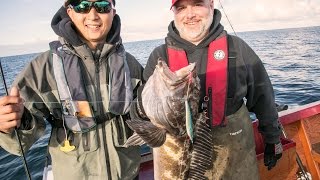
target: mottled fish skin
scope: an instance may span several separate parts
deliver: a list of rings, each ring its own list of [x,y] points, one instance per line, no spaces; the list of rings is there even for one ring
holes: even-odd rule
[[[181,180],[190,179],[198,177],[204,177],[207,166],[199,171],[194,170],[198,160],[206,157],[199,155],[202,147],[202,143],[206,144],[203,146],[209,146],[210,138],[205,142],[199,136],[203,136],[203,132],[194,130],[200,129],[200,126],[204,126],[202,122],[206,121],[205,116],[198,113],[200,86],[200,81],[195,72],[195,63],[174,72],[170,70],[164,61],[159,60],[154,72],[147,82],[142,93],[143,107],[150,121],[131,120],[127,122],[130,128],[134,130],[135,134],[129,138],[128,143],[130,145],[140,144],[144,142],[153,147],[158,147],[153,149],[154,165],[154,179],[158,180]],[[187,134],[187,128],[192,138],[194,133],[194,144],[192,144]],[[209,131],[205,128],[205,137]],[[206,153],[208,157],[211,153]],[[210,160],[209,156],[206,160]]]
[[[193,117],[197,120],[194,129],[195,133],[194,140],[194,144],[190,143],[188,136],[179,137],[175,137],[167,134],[165,143],[161,147],[157,148],[153,148],[154,166],[154,178],[157,180],[169,180],[173,179],[178,180],[206,180],[212,179],[212,145],[212,134],[211,129],[207,122],[208,118],[203,112],[197,116],[199,117]]]

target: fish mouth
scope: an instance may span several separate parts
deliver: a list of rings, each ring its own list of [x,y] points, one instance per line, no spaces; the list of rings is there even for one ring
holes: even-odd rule
[[[196,72],[196,64],[194,63],[190,63],[189,65],[182,68],[174,72],[172,71],[162,59],[158,59],[158,64],[157,62],[156,68],[161,74],[163,78],[169,86],[176,86],[184,82],[186,82],[191,73],[193,78],[197,77]]]

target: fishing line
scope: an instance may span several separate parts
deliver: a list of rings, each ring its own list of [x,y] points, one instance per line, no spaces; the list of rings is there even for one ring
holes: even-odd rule
[[[27,176],[29,180],[31,180],[31,177],[29,169],[27,163],[24,151],[22,145],[18,130],[17,131],[17,127],[15,127],[14,130],[17,137],[17,138],[21,152],[24,165],[24,168]],[[7,96],[9,95],[7,88],[5,79],[2,66],[1,62],[1,58],[0,60],[0,70],[5,91]]]
[[[232,25],[232,24],[227,15],[222,4],[220,0],[219,1],[219,3],[225,16],[226,16],[226,18],[233,31],[236,36],[237,36],[237,35]]]
[[[51,101],[53,102],[45,102],[45,103],[42,101],[23,101],[26,103],[42,104],[61,104],[61,102]],[[143,100],[140,102],[154,102],[154,101],[159,99],[160,100],[169,98],[167,97],[172,97],[170,96],[164,96],[160,97],[155,97],[154,99],[150,100]],[[91,104],[98,103],[103,103],[106,101],[85,101]],[[187,98],[175,98],[175,100],[182,99],[180,100],[184,100]],[[128,101],[111,101],[114,102],[130,102]],[[129,101],[132,102],[136,102],[134,101]],[[76,99],[75,102],[77,101]]]

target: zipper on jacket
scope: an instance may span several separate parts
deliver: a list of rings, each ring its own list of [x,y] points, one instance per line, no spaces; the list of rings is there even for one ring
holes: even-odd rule
[[[100,75],[99,77],[100,69],[100,63],[98,63],[102,60],[98,59],[100,60],[94,60],[95,66],[95,72],[96,90],[96,96],[97,112],[98,110],[99,114],[103,114],[104,113],[102,109],[102,102],[100,86]],[[102,136],[103,142],[102,142],[104,147],[106,166],[107,167],[106,170],[107,172],[108,178],[111,177],[111,169],[110,165],[109,158],[108,150],[106,142],[106,137],[105,122],[101,124],[102,126]]]
[[[95,75],[96,94],[95,92],[96,96],[96,100],[97,110],[100,115],[101,113],[102,115],[103,111],[101,107],[102,101],[100,89],[101,89],[100,86],[100,78],[99,74],[100,72],[100,68],[99,61],[101,60],[96,61],[96,60],[94,61],[95,65]]]
[[[207,106],[208,110],[208,114],[209,120],[210,121],[209,124],[212,129],[213,123],[213,116],[212,112],[213,114],[212,109],[212,87],[209,87],[208,90],[208,98],[209,96],[208,104],[208,108]]]

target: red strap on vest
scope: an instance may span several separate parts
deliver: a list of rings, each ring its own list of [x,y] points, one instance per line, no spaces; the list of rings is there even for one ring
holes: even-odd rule
[[[227,40],[226,36],[224,36],[210,43],[208,53],[208,58],[206,76],[206,84],[207,96],[208,94],[208,89],[212,87],[212,97],[208,97],[212,100],[212,113],[213,117],[212,124],[213,126],[222,125],[226,124],[225,119],[226,96],[227,94],[227,83],[228,57]]]
[[[225,118],[226,97],[227,93],[227,81],[228,59],[227,38],[228,37],[224,36],[211,42],[209,46],[208,53],[208,57],[206,75],[206,96],[208,96],[212,103],[211,106],[212,120],[212,126],[224,125],[226,123]],[[170,70],[175,71],[180,69],[188,65],[188,62],[186,54],[184,50],[180,50],[168,47],[167,49],[168,53],[168,62]],[[209,89],[211,89],[213,94],[209,97]]]

